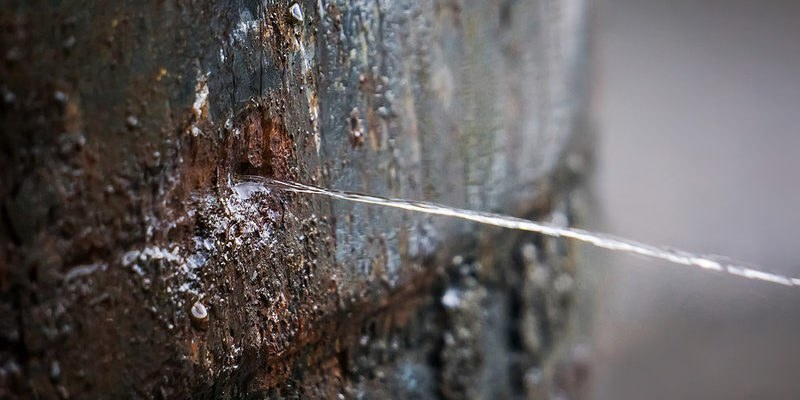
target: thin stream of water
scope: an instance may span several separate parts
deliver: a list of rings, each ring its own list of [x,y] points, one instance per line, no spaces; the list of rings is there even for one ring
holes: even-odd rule
[[[590,244],[600,248],[643,256],[707,270],[788,286],[800,287],[800,279],[765,271],[725,257],[713,255],[700,255],[676,249],[655,246],[607,234],[587,231],[582,229],[557,226],[552,224],[524,219],[506,215],[455,208],[428,202],[389,198],[335,190],[294,182],[247,175],[244,179],[261,183],[269,187],[292,192],[320,195],[343,200],[376,205],[435,215],[453,217],[499,227],[534,232],[553,237],[569,238]]]

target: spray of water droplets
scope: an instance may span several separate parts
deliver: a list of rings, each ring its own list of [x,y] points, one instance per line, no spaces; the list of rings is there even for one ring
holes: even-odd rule
[[[377,205],[433,215],[447,216],[505,228],[534,232],[553,237],[569,238],[590,244],[600,248],[632,254],[668,261],[673,263],[782,285],[796,287],[800,286],[800,279],[764,271],[737,261],[720,256],[695,254],[675,249],[659,247],[602,233],[597,233],[575,228],[562,227],[547,223],[523,219],[505,215],[454,208],[428,202],[403,200],[328,189],[310,185],[261,177],[248,176],[243,179],[257,181],[269,187],[292,192],[319,195],[349,201]]]

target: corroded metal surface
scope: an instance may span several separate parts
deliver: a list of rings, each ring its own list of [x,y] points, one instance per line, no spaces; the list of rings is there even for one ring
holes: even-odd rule
[[[564,243],[448,221],[278,192],[239,179],[243,175],[273,176],[345,189],[539,217],[572,218],[570,193],[586,157],[576,143],[584,111],[584,4],[579,1],[306,1],[267,1],[191,2],[187,1],[115,2],[86,6],[81,2],[12,1],[0,10],[0,95],[0,166],[2,206],[0,272],[0,396],[214,398],[276,395],[314,397],[469,397],[547,393],[547,359],[567,321],[572,269]]]

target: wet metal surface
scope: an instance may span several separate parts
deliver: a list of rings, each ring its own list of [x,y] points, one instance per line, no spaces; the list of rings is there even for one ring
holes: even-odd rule
[[[542,218],[556,211],[572,218],[572,189],[585,171],[564,165],[563,159],[587,159],[579,133],[584,129],[584,6],[582,2],[436,1],[115,2],[87,7],[83,2],[13,1],[0,12],[0,101],[0,197],[2,201],[0,283],[0,331],[0,394],[51,397],[233,398],[270,395],[322,397],[416,393],[425,398],[501,394],[523,395],[533,376],[548,376],[547,360],[565,326],[569,298],[557,294],[552,282],[572,273],[568,248],[558,242],[520,234],[511,238],[474,227],[255,188],[236,181],[238,175],[271,176],[397,197],[420,198],[473,209],[499,211]],[[522,296],[523,277],[534,269],[548,271],[534,299]],[[439,300],[451,283],[463,295],[460,307],[444,309]],[[539,248],[535,262],[517,257],[522,242]]]

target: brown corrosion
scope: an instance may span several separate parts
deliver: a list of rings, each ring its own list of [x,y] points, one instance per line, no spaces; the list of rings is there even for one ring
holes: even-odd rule
[[[271,117],[267,111],[260,107],[253,107],[246,110],[238,117],[232,134],[229,138],[230,151],[235,155],[236,174],[243,174],[280,177],[287,178],[291,176],[291,166],[296,164],[296,159],[293,135],[286,131],[281,120],[275,117]]]

